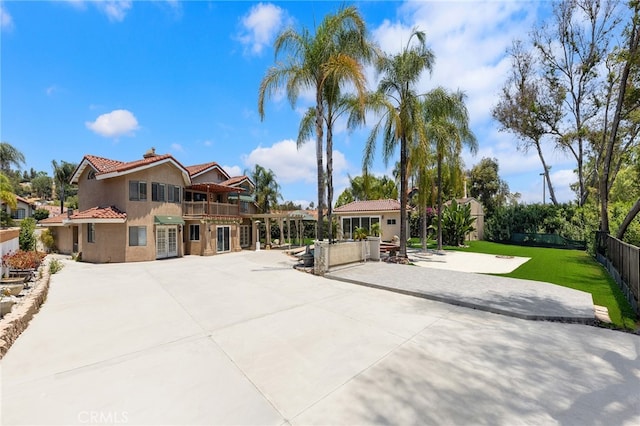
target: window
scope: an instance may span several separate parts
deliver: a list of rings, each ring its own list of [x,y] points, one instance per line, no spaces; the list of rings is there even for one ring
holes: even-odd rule
[[[129,226],[129,246],[146,246],[147,242],[147,232],[146,226]]]
[[[230,227],[226,226],[217,226],[217,252],[225,252],[230,251]]]
[[[396,219],[387,219],[387,225],[395,225],[396,223]]]
[[[161,183],[153,182],[152,185],[152,201],[157,201],[162,202],[166,201],[165,190],[166,185]]]
[[[192,241],[199,241],[200,239],[200,225],[198,224],[193,224],[189,225],[189,239]]]
[[[171,202],[176,203],[180,203],[180,194],[181,190],[180,186],[168,185],[168,201]]]
[[[380,222],[380,217],[376,216],[370,217],[346,217],[342,219],[342,230],[343,238],[347,239],[351,239],[355,233],[355,230],[360,227],[366,229],[369,233],[372,225]]]
[[[26,216],[26,210],[23,208],[18,208],[15,213],[15,218],[18,219],[24,219]]]
[[[145,201],[147,198],[147,186],[146,182],[142,181],[129,181],[129,201]]]
[[[90,243],[95,243],[95,224],[93,223],[88,223],[87,226],[87,242]]]

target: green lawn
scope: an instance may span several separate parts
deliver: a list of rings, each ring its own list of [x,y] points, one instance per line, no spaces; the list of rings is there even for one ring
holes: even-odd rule
[[[618,328],[635,329],[636,325],[636,316],[617,285],[604,268],[585,252],[581,251],[517,246],[500,244],[483,241],[472,241],[469,248],[446,248],[464,251],[500,255],[530,257],[531,259],[511,273],[498,275],[509,277],[547,282],[591,293],[593,298],[594,304],[607,307],[613,324]]]

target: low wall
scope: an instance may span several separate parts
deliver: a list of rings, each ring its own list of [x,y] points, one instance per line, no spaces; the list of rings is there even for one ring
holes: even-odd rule
[[[9,229],[4,229],[0,230],[0,257],[1,257],[8,253],[18,250],[19,246],[19,236],[20,228],[11,228]],[[5,272],[4,267],[0,267],[0,276],[4,276]]]
[[[371,237],[363,241],[343,242],[332,244],[324,241],[320,242],[316,241],[314,244],[314,272],[319,275],[326,273],[331,268],[337,266],[351,263],[367,261],[367,260],[376,261],[380,260],[380,237]]]

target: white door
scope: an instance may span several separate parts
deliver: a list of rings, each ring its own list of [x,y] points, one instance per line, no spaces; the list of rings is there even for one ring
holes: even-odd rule
[[[177,257],[178,255],[177,244],[177,228],[175,227],[172,227],[168,228],[168,242],[167,253],[168,257]]]
[[[247,225],[244,225],[240,226],[240,246],[242,247],[246,247],[250,246],[250,227]]]
[[[157,226],[156,229],[156,259],[160,259],[168,257],[168,246],[167,227]]]

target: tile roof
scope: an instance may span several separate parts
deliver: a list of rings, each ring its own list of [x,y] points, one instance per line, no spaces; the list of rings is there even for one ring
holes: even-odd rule
[[[126,219],[127,215],[123,212],[118,209],[114,206],[107,207],[95,207],[82,211],[73,213],[70,218],[71,220],[84,219]]]
[[[40,205],[39,204],[38,209],[43,209],[49,211],[49,217],[60,215],[60,206],[58,205]],[[63,207],[62,215],[63,213],[64,215],[67,211],[67,207]]]
[[[39,220],[38,224],[42,225],[46,225],[61,224],[64,222],[62,221],[68,217],[65,215],[58,214],[58,215],[51,216],[47,218]]]
[[[193,176],[202,172],[210,168],[217,166],[218,168],[223,169],[215,162],[210,162],[208,163],[207,163],[195,165],[185,167],[189,173],[190,176]]]
[[[336,208],[332,211],[335,213],[354,212],[386,211],[393,211],[400,210],[400,201],[389,199],[385,199],[381,200],[355,201]]]
[[[220,183],[221,185],[232,186],[236,184],[240,183],[245,180],[249,181],[253,187],[254,185],[250,178],[245,175],[241,175],[243,176],[239,176],[233,177],[224,181]]]
[[[91,155],[86,155],[85,158],[93,167],[98,173],[104,173],[115,170],[118,167],[124,164],[124,162]]]

